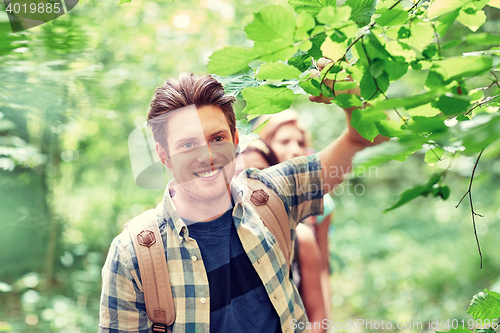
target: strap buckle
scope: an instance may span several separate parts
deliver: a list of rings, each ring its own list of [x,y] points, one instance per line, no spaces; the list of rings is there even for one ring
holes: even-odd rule
[[[163,323],[153,323],[152,330],[153,333],[166,333],[167,331],[167,325]]]

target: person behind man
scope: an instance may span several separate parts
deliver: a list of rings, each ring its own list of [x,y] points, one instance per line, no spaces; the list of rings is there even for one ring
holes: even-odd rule
[[[236,149],[239,141],[232,104],[234,98],[225,96],[221,84],[209,76],[199,77],[188,73],[177,80],[167,80],[164,85],[155,91],[148,117],[156,142],[157,155],[173,173],[174,181],[167,186],[163,201],[156,208],[156,218],[164,244],[176,314],[175,322],[166,330],[176,332],[276,332],[309,331],[301,327],[293,327],[294,322],[307,320],[302,302],[295,287],[289,277],[289,269],[275,239],[246,200],[243,180],[234,179]],[[262,171],[251,169],[243,173],[246,177],[261,181],[271,190],[276,192],[286,208],[293,241],[297,223],[308,216],[322,214],[322,192],[328,192],[343,181],[340,174],[332,177],[328,170],[332,168],[348,171],[354,154],[372,143],[362,138],[351,126],[348,130],[333,143],[317,154],[297,158]],[[123,232],[113,240],[103,271],[103,284],[100,313],[100,332],[150,332],[151,323],[147,317],[136,256],[129,233]],[[349,122],[351,112],[347,110],[346,114]],[[375,144],[383,139],[376,138]]]
[[[323,272],[321,262],[322,255],[313,231],[309,226],[304,223],[299,223],[296,228],[296,239],[294,249],[294,255],[291,267],[292,279],[296,286],[303,302],[308,320],[312,323],[322,323],[323,319],[328,319],[329,311],[329,303],[328,272]],[[248,146],[242,153],[243,158],[246,168],[254,167],[258,169],[264,169],[268,167],[279,163],[277,156],[271,148],[262,140],[256,139],[248,145]],[[311,333],[322,333],[326,331],[325,327],[319,324],[311,329]],[[282,149],[279,154],[283,155],[284,151]],[[260,133],[266,129],[269,123]],[[305,155],[305,151],[300,155]]]

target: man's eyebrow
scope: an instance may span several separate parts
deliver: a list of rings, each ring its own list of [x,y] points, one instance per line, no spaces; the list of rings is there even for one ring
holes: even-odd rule
[[[223,129],[225,130],[220,130],[216,132],[211,134],[210,136],[212,137],[214,136],[223,134],[228,135],[230,133],[229,130]]]
[[[199,137],[195,137],[197,136],[193,137],[182,137],[175,139],[175,143],[178,143],[186,141],[194,141],[199,140]]]

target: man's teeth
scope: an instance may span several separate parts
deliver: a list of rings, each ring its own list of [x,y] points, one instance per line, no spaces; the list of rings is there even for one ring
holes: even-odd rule
[[[207,178],[205,177],[210,177],[218,173],[220,169],[216,169],[215,171],[206,172],[202,173],[197,173],[195,174],[199,177]]]

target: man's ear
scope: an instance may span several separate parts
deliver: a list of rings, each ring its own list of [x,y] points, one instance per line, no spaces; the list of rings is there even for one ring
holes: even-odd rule
[[[172,165],[171,161],[162,146],[157,142],[156,143],[156,151],[158,156],[164,165],[168,167],[166,168],[172,169]]]

